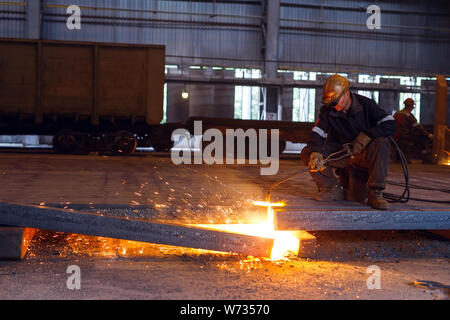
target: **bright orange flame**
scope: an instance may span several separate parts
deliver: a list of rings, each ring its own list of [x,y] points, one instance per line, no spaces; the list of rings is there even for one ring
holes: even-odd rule
[[[450,152],[446,151],[444,151],[444,153],[446,156],[447,160],[443,160],[439,163],[445,165],[450,165]]]
[[[182,251],[197,254],[201,254],[214,252],[217,254],[225,254],[227,253],[200,249],[192,249],[158,245],[134,241],[70,234],[66,239],[73,253],[106,256],[120,256],[124,257],[166,254],[178,254]],[[274,231],[274,212],[271,207],[283,207],[285,204],[281,202],[274,203],[259,201],[253,201],[254,205],[267,207],[267,221],[256,224],[204,224],[192,225],[199,227],[216,230],[274,239],[274,243],[271,253],[271,260],[284,260],[291,255],[298,255],[300,242],[294,232],[286,231]]]
[[[287,231],[278,231],[274,230],[274,212],[272,209],[273,206],[282,207],[285,203],[277,203],[261,202],[255,201],[253,204],[268,207],[267,220],[265,223],[255,224],[212,224],[194,225],[196,226],[211,229],[236,233],[267,238],[274,239],[274,244],[271,253],[271,260],[285,260],[291,255],[298,255],[300,244],[300,242],[293,232]]]
[[[270,207],[281,207],[285,206],[285,203],[283,202],[277,202],[273,203],[265,201],[253,201],[253,204],[257,206]]]
[[[82,255],[86,254],[90,256],[113,257],[141,257],[175,255],[186,254],[199,255],[207,253],[218,255],[224,255],[228,253],[199,249],[184,248],[173,246],[156,244],[134,241],[117,239],[83,235],[73,234],[69,234],[65,238],[69,247],[72,249],[69,252]]]

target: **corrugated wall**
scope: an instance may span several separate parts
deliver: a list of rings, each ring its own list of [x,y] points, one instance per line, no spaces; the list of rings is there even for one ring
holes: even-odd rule
[[[396,0],[383,1],[303,0],[283,0],[281,8],[279,55],[280,65],[301,70],[421,74],[450,73],[450,5],[448,1]],[[42,39],[157,44],[166,45],[167,63],[218,65],[241,67],[262,67],[263,34],[261,26],[263,10],[260,0],[237,1],[115,0],[43,0]],[[8,0],[19,5],[0,5],[0,37],[25,37],[25,0]],[[82,30],[69,30],[66,26],[66,6],[75,3],[82,7]],[[368,16],[365,8],[375,3],[381,7],[381,30],[368,30],[365,24]]]
[[[66,18],[65,8],[52,6],[52,4],[69,4],[70,1],[51,0],[53,1],[44,1],[43,34],[44,39],[93,41],[131,43],[158,44],[166,45],[167,62],[178,62],[181,57],[209,57],[216,58],[216,62],[205,59],[196,59],[184,58],[183,62],[230,65],[230,61],[222,63],[221,59],[242,59],[261,60],[260,50],[262,42],[258,19],[246,18],[244,16],[260,16],[260,4],[239,4],[187,1],[161,1],[121,0],[114,1],[100,0],[94,1],[78,0],[77,4],[81,6],[82,16],[82,30],[68,30],[65,24]],[[113,8],[115,9],[93,10],[82,7]],[[199,13],[203,15],[179,14],[181,13]],[[131,9],[132,11],[119,10],[121,9]],[[211,13],[219,15],[206,15]]]
[[[450,13],[449,4],[443,1],[393,1],[389,2],[359,1],[306,1],[284,0],[281,10],[280,45],[280,60],[298,62],[290,65],[295,66],[301,65],[305,69],[356,72],[378,72],[433,73],[440,72],[450,74],[450,63],[448,56],[450,49]],[[366,7],[375,3],[381,8],[381,30],[369,30],[365,24],[370,15],[366,13]]]
[[[0,1],[0,37],[15,38],[21,38],[25,37],[25,22],[26,24],[25,15],[25,1],[21,0],[10,0],[6,1]]]

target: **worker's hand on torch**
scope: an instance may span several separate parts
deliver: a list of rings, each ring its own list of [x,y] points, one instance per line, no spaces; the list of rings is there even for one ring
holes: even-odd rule
[[[356,155],[361,153],[369,143],[371,140],[371,138],[364,133],[362,132],[360,132],[360,133],[357,137],[353,142],[352,155]]]
[[[317,152],[312,152],[310,156],[310,160],[308,165],[311,172],[321,171],[324,167],[324,161],[323,156],[321,153]]]

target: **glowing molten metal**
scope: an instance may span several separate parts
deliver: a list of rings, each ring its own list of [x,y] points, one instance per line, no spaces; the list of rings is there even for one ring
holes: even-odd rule
[[[267,220],[265,223],[255,224],[212,224],[194,225],[199,227],[222,231],[261,237],[274,239],[274,244],[271,253],[271,260],[282,260],[287,258],[292,255],[298,255],[300,244],[299,240],[291,231],[274,231],[274,213],[271,207],[281,207],[285,204],[281,202],[275,203],[257,201],[253,201],[254,205],[267,207]]]
[[[226,253],[200,249],[193,249],[170,246],[165,246],[133,241],[115,239],[100,237],[69,234],[66,239],[73,253],[106,256],[119,256],[124,257],[169,254],[180,254],[180,252],[189,252],[195,254],[202,254],[210,252],[214,252],[217,254],[226,254]],[[289,256],[297,256],[299,252],[300,241],[295,232],[287,231],[274,231],[274,216],[273,207],[283,207],[284,203],[274,203],[258,201],[254,201],[253,204],[258,206],[267,207],[267,218],[265,222],[254,224],[197,224],[193,226],[214,230],[229,232],[272,239],[274,242],[271,252],[270,260],[284,260],[289,258]]]

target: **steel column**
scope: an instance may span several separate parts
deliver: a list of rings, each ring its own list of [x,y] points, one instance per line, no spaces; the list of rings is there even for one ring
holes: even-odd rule
[[[29,39],[41,39],[41,0],[28,0],[26,4],[26,37]]]

